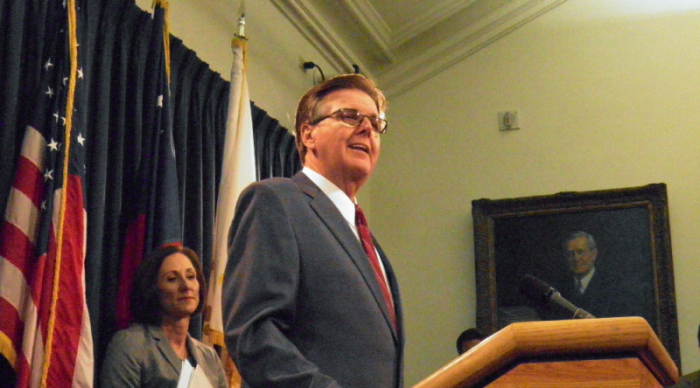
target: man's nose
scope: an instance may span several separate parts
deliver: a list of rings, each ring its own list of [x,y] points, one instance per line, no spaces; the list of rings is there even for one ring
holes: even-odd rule
[[[358,126],[359,130],[360,128],[360,133],[365,133],[363,132],[367,131],[371,134],[374,131],[372,123],[369,118],[368,116],[364,116]]]

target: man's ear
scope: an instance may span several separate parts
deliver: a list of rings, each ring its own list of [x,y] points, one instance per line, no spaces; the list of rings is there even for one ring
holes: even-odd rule
[[[301,133],[301,138],[302,142],[307,149],[315,149],[315,139],[313,135],[313,126],[309,124],[303,124],[300,131]]]

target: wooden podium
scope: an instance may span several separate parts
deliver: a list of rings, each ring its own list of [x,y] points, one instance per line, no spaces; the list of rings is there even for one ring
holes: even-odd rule
[[[511,324],[483,341],[478,345],[440,369],[412,388],[496,387],[531,388],[578,387],[593,388],[664,387],[675,384],[679,378],[678,369],[654,332],[643,318],[634,317],[526,322]]]

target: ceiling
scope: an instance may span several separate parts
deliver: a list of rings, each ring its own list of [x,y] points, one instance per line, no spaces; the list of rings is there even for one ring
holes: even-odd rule
[[[362,73],[374,79],[389,97],[402,93],[562,3],[567,0],[271,0],[276,6],[333,67],[336,73],[353,72],[353,64],[357,65]]]

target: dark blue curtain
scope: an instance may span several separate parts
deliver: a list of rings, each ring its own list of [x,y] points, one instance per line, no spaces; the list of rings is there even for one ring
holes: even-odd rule
[[[146,137],[141,97],[143,92],[149,37],[154,30],[151,15],[137,7],[132,0],[79,0],[79,17],[86,21],[87,41],[81,42],[80,55],[84,56],[81,62],[88,87],[88,96],[85,192],[88,227],[86,267],[87,300],[91,318],[97,366],[115,329],[116,297],[127,217],[138,203],[128,196],[139,170],[140,139]],[[211,262],[211,240],[223,150],[229,84],[177,38],[171,35],[171,118],[177,169],[177,192],[184,229],[183,244],[195,250],[202,257],[207,279]],[[43,22],[48,3],[55,0],[0,0],[0,92],[0,209],[5,209],[33,97],[37,92],[45,27]],[[259,180],[275,176],[291,176],[301,168],[293,136],[261,108],[252,103],[257,170]],[[0,356],[0,376],[12,375],[10,365]],[[201,333],[201,326],[196,319],[192,324],[195,337]],[[0,385],[12,386],[11,380],[4,380]]]

